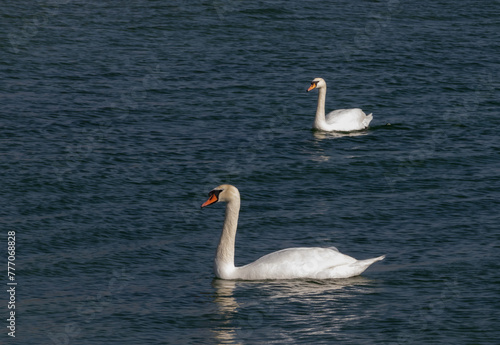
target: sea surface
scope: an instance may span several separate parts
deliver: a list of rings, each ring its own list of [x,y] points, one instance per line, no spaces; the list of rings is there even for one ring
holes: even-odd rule
[[[500,337],[500,29],[498,1],[398,0],[364,1],[235,0],[181,1],[145,1],[21,0],[2,5],[0,17],[0,84],[1,260],[3,266],[0,283],[1,344],[32,345],[167,344],[498,344]],[[334,247],[358,259],[387,255],[358,277],[338,280],[228,281],[214,279],[213,260],[224,217],[224,204],[199,209],[211,189],[226,182],[238,187],[242,200],[236,244],[236,265],[244,265],[268,253],[290,247]],[[349,133],[324,133],[311,130],[317,102],[317,91],[305,92],[315,76],[327,81],[326,110],[358,107],[375,116],[368,130]],[[15,311],[15,333],[10,328],[10,311]],[[14,302],[8,291],[15,285]],[[12,259],[8,245],[16,247]]]

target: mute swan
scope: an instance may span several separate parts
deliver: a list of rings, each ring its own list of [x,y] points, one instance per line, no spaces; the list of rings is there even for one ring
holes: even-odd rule
[[[214,262],[215,266],[215,274],[218,278],[225,279],[259,280],[270,279],[282,279],[305,278],[315,279],[346,278],[359,275],[367,269],[372,263],[383,260],[385,256],[364,260],[357,260],[347,255],[340,253],[335,247],[325,248],[316,247],[308,248],[291,248],[282,250],[265,255],[254,262],[241,267],[235,267],[234,263],[235,241],[240,205],[240,195],[238,189],[231,185],[223,184],[210,191],[208,200],[201,205],[202,208],[220,201],[227,202],[224,223]]]
[[[321,78],[315,78],[311,83],[310,87],[306,90],[308,92],[316,88],[318,89],[318,102],[315,120],[312,128],[325,131],[351,131],[366,129],[373,118],[372,114],[366,115],[360,108],[348,109],[341,109],[332,111],[325,117],[325,112],[326,82]]]

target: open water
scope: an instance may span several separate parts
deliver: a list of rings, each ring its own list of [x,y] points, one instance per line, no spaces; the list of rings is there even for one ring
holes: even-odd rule
[[[500,172],[499,107],[500,5],[498,1],[396,0],[366,1],[252,1],[236,0],[180,1],[40,1],[14,1],[2,6],[0,70],[1,83],[0,138],[2,253],[2,290],[8,290],[7,231],[15,231],[15,334],[9,328],[9,292],[0,293],[1,344],[498,344],[500,337]],[[223,220],[223,204],[200,210],[210,190],[223,182],[233,184],[241,190],[242,206],[236,244],[236,264],[242,265],[272,251],[295,246],[336,246],[342,252],[360,259],[386,254],[387,258],[369,268],[363,275],[351,279],[327,281],[300,280],[248,282],[215,280],[212,272],[213,258]],[[345,135],[311,131],[318,93],[305,91],[314,77],[323,77],[328,84],[326,110],[357,107],[375,115],[369,129]]]

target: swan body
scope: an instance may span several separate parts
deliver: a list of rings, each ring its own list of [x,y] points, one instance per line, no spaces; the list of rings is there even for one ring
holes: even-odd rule
[[[318,89],[318,102],[315,119],[313,125],[314,129],[325,131],[355,131],[364,129],[368,127],[373,118],[373,114],[366,115],[360,108],[334,110],[325,116],[326,82],[321,78],[316,78],[311,82],[311,86],[307,89],[308,92],[316,88]]]
[[[341,253],[334,247],[326,248],[316,247],[306,248],[302,247],[285,249],[268,254],[249,264],[239,267],[234,266],[234,248],[240,205],[240,197],[238,189],[231,185],[222,185],[217,187],[209,193],[209,198],[202,207],[221,201],[227,202],[224,224],[214,263],[215,274],[218,278],[225,279],[259,280],[274,279],[293,279],[300,278],[319,279],[346,278],[359,275],[375,262],[383,260],[385,256],[364,260],[357,260],[347,255]]]

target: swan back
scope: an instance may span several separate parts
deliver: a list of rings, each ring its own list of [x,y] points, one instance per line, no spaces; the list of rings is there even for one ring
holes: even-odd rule
[[[358,275],[365,271],[371,264],[384,258],[383,256],[371,259],[363,260],[357,260],[350,256],[341,253],[334,247],[329,248],[311,247],[300,247],[298,248],[289,248],[265,255],[252,263],[241,267],[236,267],[234,274],[235,279],[253,280],[274,279],[325,279],[346,278]]]

